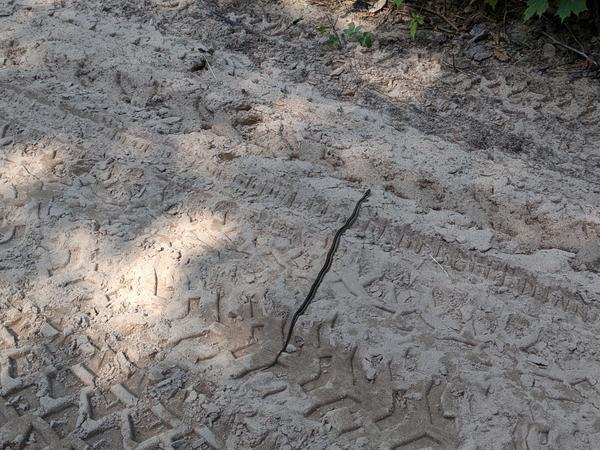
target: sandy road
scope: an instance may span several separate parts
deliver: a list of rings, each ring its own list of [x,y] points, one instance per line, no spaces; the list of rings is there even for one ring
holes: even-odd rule
[[[599,440],[598,407],[599,196],[592,122],[598,109],[577,99],[589,86],[573,84],[570,103],[537,95],[537,85],[444,73],[434,56],[405,63],[421,66],[381,92],[377,74],[360,82],[355,95],[337,95],[322,53],[290,65],[289,60],[314,47],[313,37],[301,34],[293,47],[281,47],[281,29],[294,7],[277,4],[218,13],[202,2],[92,3],[37,1],[14,1],[1,9],[0,28],[0,442],[7,448],[280,448],[593,448]],[[316,277],[331,239],[367,186],[374,191],[355,226],[347,233],[317,298],[297,326],[296,349],[273,368],[262,370],[280,348],[287,321]],[[428,93],[404,89],[426,81],[437,96],[438,82],[449,92],[434,107]],[[373,54],[356,52],[356,59],[337,75],[340,90],[353,66],[367,64]],[[566,149],[557,144],[577,122],[588,126]],[[496,131],[483,137],[473,130],[488,128],[496,120]],[[573,121],[546,129],[558,115]],[[428,130],[431,119],[447,124]]]

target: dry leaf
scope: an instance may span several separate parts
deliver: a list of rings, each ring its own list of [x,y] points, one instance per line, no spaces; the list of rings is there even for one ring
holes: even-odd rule
[[[500,47],[496,47],[494,51],[494,55],[496,59],[502,62],[506,62],[510,60],[510,56],[506,51],[506,50]]]
[[[370,13],[376,13],[380,11],[387,3],[387,0],[379,0],[367,11]]]

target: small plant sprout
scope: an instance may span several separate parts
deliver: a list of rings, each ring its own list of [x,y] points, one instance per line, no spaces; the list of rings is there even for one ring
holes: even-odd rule
[[[361,37],[360,42],[363,47],[371,48],[373,44],[371,32],[364,32]]]
[[[335,30],[331,33],[329,33],[327,37],[328,37],[327,44],[330,48],[337,48],[341,47],[341,42]],[[316,28],[317,32],[322,35],[326,34],[328,31],[327,27],[321,25]]]
[[[341,46],[341,42],[338,36],[334,35],[335,34],[330,34],[328,37],[327,45],[332,48],[340,48]]]
[[[416,38],[416,34],[419,26],[423,25],[424,23],[424,17],[421,15],[417,13],[413,12],[411,12],[409,28],[411,37],[414,39]]]
[[[373,44],[373,37],[371,32],[362,31],[361,27],[351,23],[344,29],[344,33],[347,38],[356,40],[364,47],[371,48]],[[327,34],[327,45],[332,48],[342,48],[342,40],[333,27],[328,27],[321,25],[316,28],[316,30],[319,34],[323,35]]]
[[[344,30],[347,35],[348,33],[348,36],[353,37],[355,36],[360,32],[361,28],[360,26],[357,26],[353,23],[352,23]]]
[[[364,47],[371,48],[373,43],[373,38],[371,33],[362,31],[361,26],[356,26],[353,22],[343,31],[351,38],[358,39],[360,45]]]

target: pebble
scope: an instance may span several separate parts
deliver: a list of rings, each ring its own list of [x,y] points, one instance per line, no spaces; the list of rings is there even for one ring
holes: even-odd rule
[[[171,383],[174,380],[171,378],[167,379],[166,379],[158,383],[157,386],[159,388],[163,387]]]
[[[556,55],[556,49],[554,45],[549,43],[545,43],[542,50],[543,54],[543,57],[547,59],[553,59]]]
[[[167,117],[161,120],[161,122],[166,123],[164,124],[172,125],[177,123],[181,121],[182,120],[181,117],[177,117],[173,116],[171,117]]]
[[[81,335],[77,337],[77,345],[80,351],[85,354],[90,355],[95,353],[96,349],[90,342],[88,337],[84,335]]]
[[[480,62],[485,60],[491,57],[492,55],[492,51],[488,49],[478,49],[473,55],[472,57],[475,61]]]
[[[529,356],[528,354],[527,360],[531,363],[540,366],[548,366],[548,362],[543,358],[539,356],[534,354],[530,354]]]
[[[216,405],[212,403],[207,403],[204,408],[205,410],[208,414],[213,413],[220,413],[221,409]]]
[[[6,344],[11,347],[15,347],[17,343],[17,342],[16,338],[8,328],[2,325],[0,325],[0,342],[4,342]]]
[[[289,353],[293,353],[297,351],[297,349],[294,345],[290,344],[288,344],[286,348],[286,352]]]
[[[51,338],[56,336],[60,332],[46,321],[40,328],[40,332],[43,336]]]
[[[186,399],[185,400],[186,403],[191,403],[195,401],[198,397],[198,393],[194,390],[192,390],[188,395]]]
[[[0,146],[6,146],[13,143],[13,138],[11,137],[5,137],[7,138],[0,139]]]
[[[534,382],[534,378],[532,375],[526,374],[522,374],[520,377],[521,381],[525,387],[529,387],[533,386]]]
[[[409,400],[413,400],[418,401],[422,399],[422,394],[419,392],[413,392],[415,393],[410,393],[405,395],[404,397]]]
[[[560,195],[550,196],[550,201],[554,203],[560,203],[562,201],[562,197]]]
[[[206,60],[203,58],[199,58],[197,59],[192,61],[190,67],[190,71],[195,72],[205,69],[206,65]]]
[[[329,75],[331,77],[335,77],[340,75],[344,72],[345,68],[346,67],[342,66],[332,71]]]
[[[358,438],[355,443],[357,448],[366,449],[369,447],[369,442],[368,438],[363,436],[363,437]]]

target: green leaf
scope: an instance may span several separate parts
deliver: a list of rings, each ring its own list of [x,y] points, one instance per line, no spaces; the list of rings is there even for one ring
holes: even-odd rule
[[[320,34],[324,34],[326,32],[326,28],[325,27],[321,25],[316,28],[316,31],[320,33]]]
[[[498,0],[484,0],[484,3],[492,7],[492,9],[495,9],[497,4]]]
[[[419,25],[416,20],[411,20],[410,23],[410,37],[414,39],[415,38],[417,37],[417,30],[419,27]]]
[[[542,16],[544,12],[548,9],[549,5],[548,4],[548,0],[527,0],[527,8],[524,14],[524,20],[526,21],[535,15]]]
[[[415,39],[418,27],[417,23],[412,21],[411,20],[410,27],[410,34],[413,39]]]
[[[419,26],[424,24],[424,17],[417,13],[411,12],[411,17],[409,27],[411,37],[414,39],[416,38],[416,34]]]
[[[330,34],[327,43],[327,45],[332,48],[338,48],[342,45],[340,45],[340,41],[338,37],[336,35]]]
[[[352,23],[344,30],[349,36],[353,36],[360,32],[361,27],[359,26],[357,26],[353,23]]]
[[[299,22],[303,20],[303,17],[302,16],[294,18],[292,22],[291,21],[291,25],[295,25],[299,23]]]
[[[582,12],[587,10],[586,0],[560,0],[558,3],[558,7],[556,13],[561,19],[563,21],[572,14],[578,15]]]
[[[360,43],[363,47],[371,48],[373,43],[372,38],[372,34],[369,32],[364,32],[361,38]]]
[[[406,0],[394,0],[394,5],[395,3],[396,8],[400,8],[400,7],[404,2]]]

